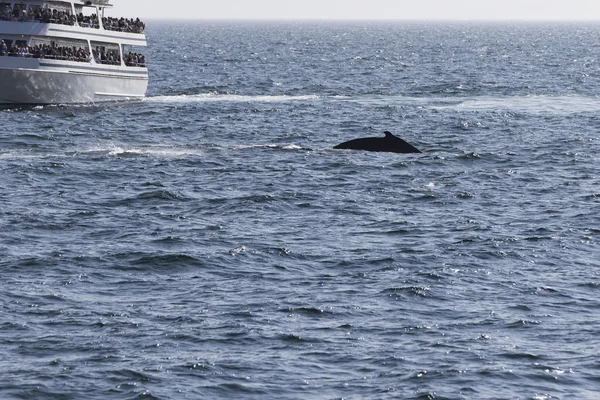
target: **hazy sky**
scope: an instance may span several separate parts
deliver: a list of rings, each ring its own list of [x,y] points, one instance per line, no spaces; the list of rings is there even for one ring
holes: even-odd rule
[[[109,14],[130,17],[138,16],[142,18],[231,19],[411,19],[436,20],[600,20],[600,0],[293,0],[127,0],[110,0],[115,7]]]

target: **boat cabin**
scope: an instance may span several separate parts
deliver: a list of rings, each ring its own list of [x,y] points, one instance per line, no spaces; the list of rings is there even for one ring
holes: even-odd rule
[[[145,57],[138,49],[145,49],[147,44],[144,32],[145,26],[139,19],[109,17],[104,12],[111,7],[110,0],[0,0],[0,104],[69,104],[142,99],[147,89],[149,78]]]
[[[130,67],[146,67],[145,57],[137,51],[137,46],[145,46],[144,30],[146,25],[138,19],[106,17],[104,13],[106,9],[112,7],[108,0],[75,0],[71,1],[49,0],[18,0],[14,1],[0,0],[0,56],[21,56],[25,57],[51,59]],[[53,24],[62,25],[66,27],[42,28]],[[106,32],[100,35],[100,31],[112,31]]]

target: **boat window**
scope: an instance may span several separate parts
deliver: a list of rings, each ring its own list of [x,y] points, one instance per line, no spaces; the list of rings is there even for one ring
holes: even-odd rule
[[[98,42],[92,41],[91,43],[92,49],[92,53],[96,62],[100,64],[117,65],[121,65],[121,54],[119,45],[115,43]]]
[[[96,7],[92,5],[75,4],[74,6],[75,8],[75,12],[78,13],[83,13],[81,12],[88,14],[96,13]]]
[[[82,5],[75,5],[75,16],[76,14],[78,24],[83,27],[99,29],[99,19],[96,13],[96,7],[85,7]]]
[[[70,3],[60,2],[48,1],[46,2],[45,3],[45,7],[52,9],[57,9],[55,10],[61,11],[68,12],[68,14],[71,14],[72,10]]]
[[[53,37],[33,37],[31,40],[30,46],[41,45],[57,46],[60,47],[83,48],[88,49],[88,45],[86,40],[80,39],[61,38]]]
[[[30,5],[29,8],[29,13],[30,15],[34,15],[39,12],[41,12],[42,7],[39,5]]]
[[[90,60],[89,46],[86,40],[50,37],[35,37],[31,39],[30,46],[30,51],[34,58],[42,58],[62,60],[82,62],[89,62]]]
[[[18,20],[23,22],[27,20],[27,14],[26,10],[27,6],[25,4],[21,3],[17,3],[14,5],[13,12],[13,20]]]
[[[29,11],[27,11],[27,5],[22,3],[15,3],[13,10],[13,21],[28,22],[33,21],[34,17],[33,6],[29,6]]]
[[[12,12],[11,3],[7,3],[1,2],[0,5],[0,20],[3,20],[8,21],[12,20]]]
[[[140,49],[135,46],[127,45],[123,45],[123,55],[125,66],[145,67],[147,66],[145,57],[141,52],[140,54]]]
[[[31,5],[29,9],[29,20],[33,20],[45,23],[53,23],[73,26],[76,22],[76,17],[72,15],[72,11],[70,7],[66,6],[62,3],[46,2],[43,6],[37,5]]]

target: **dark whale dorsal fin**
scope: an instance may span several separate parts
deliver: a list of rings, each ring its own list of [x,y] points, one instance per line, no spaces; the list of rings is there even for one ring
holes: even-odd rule
[[[390,131],[385,131],[385,138],[377,137],[361,138],[348,141],[340,144],[334,147],[336,149],[348,149],[382,152],[405,153],[420,153],[422,152],[402,139],[394,135]]]

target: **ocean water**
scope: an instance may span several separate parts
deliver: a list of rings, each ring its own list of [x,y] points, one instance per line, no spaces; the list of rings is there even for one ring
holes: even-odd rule
[[[151,81],[146,101],[128,104],[3,108],[0,113],[0,399],[597,399],[600,392],[600,56],[600,24],[354,23],[147,22]],[[388,129],[424,151],[409,155],[331,150],[338,143],[358,137],[382,136]]]

